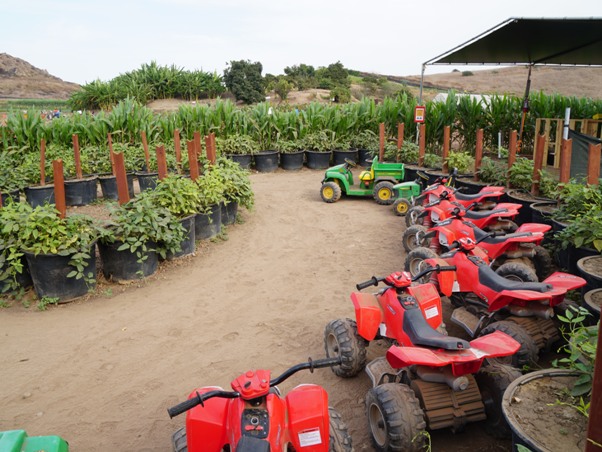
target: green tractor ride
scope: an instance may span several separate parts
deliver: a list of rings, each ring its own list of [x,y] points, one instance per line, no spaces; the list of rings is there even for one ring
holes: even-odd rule
[[[395,185],[404,181],[404,163],[379,162],[378,157],[374,157],[370,169],[361,172],[356,183],[351,168],[356,166],[355,162],[346,159],[345,163],[328,168],[325,173],[320,192],[322,200],[328,203],[333,203],[339,200],[343,193],[349,196],[372,196],[379,205],[391,205],[395,200]]]
[[[68,443],[63,439],[57,436],[28,436],[24,430],[13,430],[9,431],[4,431],[0,432],[0,451],[15,452],[68,452],[69,448]]]

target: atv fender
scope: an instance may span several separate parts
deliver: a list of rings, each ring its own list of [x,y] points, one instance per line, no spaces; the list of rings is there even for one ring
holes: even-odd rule
[[[537,233],[539,232],[543,234],[547,232],[551,229],[551,226],[546,224],[534,223],[525,223],[520,226],[519,226],[515,232],[515,233],[526,232]]]
[[[542,282],[549,284],[554,288],[547,294],[551,295],[551,300],[550,305],[555,306],[563,301],[567,291],[573,290],[585,286],[587,282],[582,278],[568,273],[560,272],[555,272]]]
[[[329,424],[328,395],[323,387],[313,384],[303,384],[296,387],[286,395],[286,403],[288,415],[288,430],[294,449],[298,451],[305,450],[327,450],[329,442]],[[310,446],[320,446],[322,447],[311,448]]]
[[[384,320],[383,314],[380,305],[376,296],[372,294],[357,292],[353,292],[351,295],[352,302],[355,308],[355,312],[358,334],[366,340],[371,341],[375,338],[380,325]]]
[[[188,447],[189,450],[205,450],[209,452],[216,451],[220,451],[227,443],[226,421],[230,399],[217,397],[213,397],[204,402],[204,406],[198,405],[187,412],[186,421],[186,432]],[[214,390],[222,390],[222,387],[213,386],[198,388],[190,394],[189,398],[196,397],[197,393],[202,394]]]

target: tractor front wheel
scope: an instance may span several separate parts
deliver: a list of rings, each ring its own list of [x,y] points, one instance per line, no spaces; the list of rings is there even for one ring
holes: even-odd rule
[[[404,198],[400,198],[395,201],[393,205],[394,211],[397,216],[405,216],[409,209],[412,207],[410,201]]]
[[[333,203],[337,201],[341,198],[342,192],[340,186],[336,182],[328,181],[324,183],[323,182],[320,192],[321,197],[324,202],[329,203]]]
[[[391,205],[395,201],[394,196],[394,187],[393,183],[387,181],[383,181],[376,184],[374,188],[373,195],[376,202],[381,205]]]

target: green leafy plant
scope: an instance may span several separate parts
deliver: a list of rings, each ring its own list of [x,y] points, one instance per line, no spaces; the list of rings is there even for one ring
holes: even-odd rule
[[[495,185],[506,185],[506,174],[507,166],[505,162],[497,161],[489,157],[485,156],[482,160],[481,165],[479,169],[479,180],[483,182]]]
[[[248,154],[256,154],[259,150],[259,144],[250,135],[235,134],[227,137],[227,138],[220,140],[216,140],[216,146],[220,154],[235,154],[239,155]]]
[[[301,146],[297,140],[278,139],[278,140],[274,142],[273,146],[275,150],[279,151],[281,153],[293,153],[297,152],[301,150]]]
[[[0,168],[3,168],[0,172],[0,192],[6,193],[21,189],[28,185],[27,182],[27,177],[24,168],[21,164],[22,155],[17,149],[11,149],[0,153]]]
[[[302,144],[304,149],[317,152],[329,152],[337,147],[336,133],[329,130],[319,130],[321,131],[307,133],[302,140]]]
[[[48,306],[54,304],[54,305],[58,304],[60,298],[56,297],[52,297],[44,296],[38,301],[37,306],[38,310],[43,311],[47,310]]]
[[[218,205],[225,200],[225,194],[224,177],[220,172],[220,166],[205,165],[203,173],[196,181],[199,191],[199,197],[198,212],[205,214],[209,214],[214,206]]]
[[[474,170],[474,166],[475,160],[473,156],[469,153],[465,151],[450,151],[446,160],[447,167],[451,169],[456,167],[460,174],[465,174],[470,172]]]
[[[177,175],[170,175],[158,182],[156,188],[149,191],[147,195],[156,206],[167,208],[171,214],[178,218],[183,218],[198,212],[198,207],[201,201],[201,193],[197,184],[189,178],[185,178]]]
[[[379,148],[379,136],[375,133],[368,129],[366,129],[352,136],[351,141],[351,147],[370,151],[373,153],[377,152]]]
[[[425,153],[424,158],[424,166],[427,168],[441,168],[441,156],[438,155],[433,153]]]
[[[240,205],[248,209],[252,209],[254,204],[254,193],[252,189],[249,177],[249,172],[241,167],[237,163],[225,158],[219,158],[217,163],[223,187],[224,203],[236,202]]]
[[[414,164],[418,162],[419,154],[419,146],[412,142],[406,140],[402,144],[399,155],[399,160],[404,163],[409,164]]]
[[[22,250],[22,243],[19,235],[19,231],[22,226],[24,221],[31,210],[30,206],[24,203],[18,203],[8,202],[0,211],[0,282],[4,286],[3,291],[5,292],[14,291],[18,289],[17,275],[22,274],[24,270],[23,260],[24,254]]]

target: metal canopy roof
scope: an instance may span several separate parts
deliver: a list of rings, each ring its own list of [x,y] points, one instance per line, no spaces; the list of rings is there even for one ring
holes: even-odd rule
[[[451,50],[424,63],[424,65],[556,65],[602,66],[602,18],[511,18]]]

